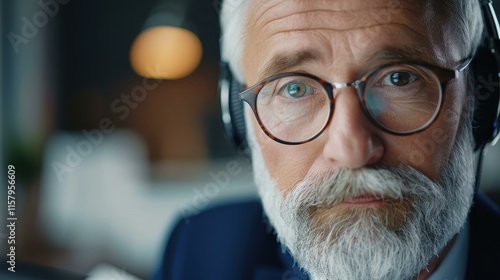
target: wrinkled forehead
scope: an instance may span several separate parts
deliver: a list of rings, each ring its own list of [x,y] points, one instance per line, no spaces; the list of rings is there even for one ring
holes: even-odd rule
[[[248,11],[247,27],[251,27],[256,23],[266,24],[273,23],[281,25],[286,24],[293,28],[293,22],[292,17],[296,19],[310,20],[309,27],[321,27],[313,24],[320,22],[329,24],[323,27],[336,27],[340,30],[356,27],[366,27],[372,25],[388,23],[393,20],[398,19],[405,18],[416,26],[432,21],[436,21],[444,18],[442,11],[436,11],[436,6],[442,7],[447,5],[434,5],[436,0],[265,0],[249,0],[247,6]],[[444,3],[448,0],[442,0]]]
[[[447,18],[436,10],[431,0],[270,0],[266,1],[258,0],[249,0],[247,8],[247,15],[245,24],[246,38],[244,54],[263,59],[267,56],[271,56],[280,49],[313,49],[319,46],[326,50],[333,40],[343,40],[353,57],[358,58],[368,52],[389,47],[388,44],[398,43],[405,47],[412,46],[416,53],[421,53],[429,57],[434,56],[434,61],[423,61],[446,66],[446,61],[461,60],[459,46],[448,43],[457,35],[451,24],[447,24]],[[344,56],[348,53],[337,52],[337,56]]]
[[[284,14],[291,11],[304,11],[314,9],[321,9],[327,11],[350,12],[370,12],[377,9],[398,10],[401,8],[417,11],[430,4],[433,1],[427,0],[346,0],[269,0],[265,1],[261,0],[248,0],[247,8],[251,11],[252,14],[255,14],[259,17],[263,15]]]

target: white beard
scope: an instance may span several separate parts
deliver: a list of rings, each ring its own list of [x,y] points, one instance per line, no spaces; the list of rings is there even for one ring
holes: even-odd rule
[[[465,124],[452,149],[453,151],[437,182],[433,182],[419,171],[408,166],[376,168],[344,169],[326,174],[309,174],[301,181],[284,198],[268,171],[261,151],[247,117],[248,138],[251,146],[255,180],[266,214],[277,233],[280,243],[285,246],[301,267],[314,279],[358,279],[362,280],[375,279],[410,279],[424,269],[432,257],[440,252],[451,238],[460,231],[467,218],[469,209],[472,203],[474,178],[474,160],[471,131],[469,123]],[[396,201],[380,209],[367,207],[357,208],[343,208],[339,203],[344,199],[367,193]]]

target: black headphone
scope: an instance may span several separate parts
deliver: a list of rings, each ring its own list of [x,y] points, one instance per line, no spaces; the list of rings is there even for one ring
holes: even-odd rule
[[[225,133],[227,138],[236,145],[237,150],[250,158],[250,149],[246,137],[246,126],[245,122],[243,102],[240,98],[239,94],[245,89],[233,76],[228,63],[226,62],[221,62],[220,69],[220,75],[218,88],[220,99],[222,118]]]
[[[484,26],[482,43],[478,48],[472,63],[472,69],[474,77],[474,88],[475,104],[473,122],[473,132],[475,143],[475,151],[481,150],[489,143],[495,143],[500,136],[499,132],[500,128],[500,40],[499,36],[500,30],[496,14],[491,0],[480,0]],[[243,106],[243,102],[238,94],[244,90],[243,86],[234,78],[227,62],[221,62],[221,67],[219,83],[219,91],[223,123],[227,137],[235,143],[239,151],[242,151],[245,155],[250,156],[249,146],[246,137],[246,130]]]

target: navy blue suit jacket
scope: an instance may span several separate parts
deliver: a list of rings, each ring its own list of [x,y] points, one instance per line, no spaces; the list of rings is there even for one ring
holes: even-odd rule
[[[287,253],[282,251],[271,228],[265,220],[261,204],[254,201],[213,208],[179,222],[170,237],[159,269],[154,277],[155,280],[165,279],[174,280],[189,280],[193,279],[216,280],[256,280],[278,279],[283,280],[304,280],[309,278],[294,265],[294,259]],[[500,209],[485,196],[478,194],[470,214],[470,234],[467,279],[500,279]]]

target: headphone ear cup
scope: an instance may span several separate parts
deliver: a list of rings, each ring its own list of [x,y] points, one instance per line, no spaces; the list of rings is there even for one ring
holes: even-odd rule
[[[475,142],[475,150],[478,150],[493,140],[498,133],[498,110],[500,94],[499,82],[500,82],[498,75],[499,71],[496,54],[492,53],[490,48],[484,46],[480,46],[472,63],[474,78],[474,96],[475,102],[473,120],[473,134]]]
[[[221,105],[222,117],[226,136],[235,144],[239,151],[242,151],[248,158],[250,155],[248,144],[246,138],[246,128],[244,114],[243,102],[240,98],[239,93],[243,90],[243,86],[234,78],[227,63],[222,62],[220,70],[219,89],[219,93]]]
[[[245,155],[249,156],[249,149],[246,137],[246,125],[245,121],[244,112],[243,102],[241,99],[239,94],[243,91],[243,87],[233,76],[231,83],[229,96],[230,112],[233,125],[234,133],[234,139],[237,146],[238,150],[243,151]]]

